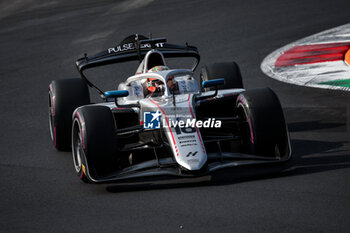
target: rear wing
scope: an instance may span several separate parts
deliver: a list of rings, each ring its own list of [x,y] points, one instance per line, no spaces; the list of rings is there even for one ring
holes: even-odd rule
[[[104,93],[89,81],[87,79],[83,73],[85,69],[111,64],[138,60],[141,62],[144,57],[149,50],[154,49],[158,50],[162,53],[164,57],[192,57],[196,59],[196,60],[192,68],[193,72],[197,67],[200,60],[200,56],[198,50],[195,46],[191,46],[187,44],[183,46],[171,44],[166,43],[166,38],[157,38],[151,39],[144,36],[135,34],[127,37],[120,44],[115,47],[110,48],[97,54],[90,56],[84,55],[84,57],[80,58],[76,61],[76,65],[83,79],[87,82],[90,87],[95,87],[102,96]]]

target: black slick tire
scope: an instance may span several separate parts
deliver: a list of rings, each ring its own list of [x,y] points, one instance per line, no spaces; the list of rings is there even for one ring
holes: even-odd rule
[[[251,90],[242,93],[237,97],[236,108],[237,115],[245,122],[244,126],[241,130],[243,136],[246,136],[246,144],[245,152],[252,154],[278,158],[284,156],[289,153],[289,141],[287,129],[282,108],[276,94],[270,88],[265,88],[261,89]]]
[[[200,83],[201,85],[203,81],[206,81],[216,79],[223,79],[225,80],[225,84],[221,86],[218,87],[218,89],[225,89],[242,88],[243,90],[243,85],[242,78],[240,70],[238,66],[235,62],[221,62],[219,63],[214,63],[209,65],[203,66],[201,71],[200,78]],[[204,91],[213,90],[209,88],[204,88],[206,89],[201,91]]]
[[[117,169],[118,147],[118,143],[114,118],[110,109],[106,106],[90,105],[78,108],[74,113],[72,131],[72,152],[74,165],[76,172],[80,179],[84,180],[88,172],[91,179],[98,179]]]
[[[56,149],[62,151],[66,151],[70,150],[71,142],[71,137],[72,115],[75,109],[80,106],[85,105],[90,103],[89,91],[87,86],[82,79],[62,79],[60,80],[55,80],[50,83],[49,88],[48,111],[49,109],[49,123],[51,139],[53,144]]]

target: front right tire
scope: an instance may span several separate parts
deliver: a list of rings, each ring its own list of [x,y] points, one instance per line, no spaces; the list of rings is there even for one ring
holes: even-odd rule
[[[69,151],[71,146],[71,137],[72,115],[75,109],[80,106],[85,105],[90,103],[89,91],[87,85],[82,79],[74,78],[72,79],[67,79],[55,80],[50,83],[49,88],[48,110],[49,116],[49,120],[50,134],[52,142],[54,146],[57,150],[64,151]]]
[[[236,88],[243,89],[243,85],[241,73],[238,64],[234,62],[218,62],[220,63],[215,63],[204,66],[202,68],[200,76],[200,85],[204,81],[212,80],[217,79],[223,79],[225,80],[225,84],[219,87],[218,89],[232,89]],[[202,91],[206,91],[213,90],[216,88],[202,88]]]

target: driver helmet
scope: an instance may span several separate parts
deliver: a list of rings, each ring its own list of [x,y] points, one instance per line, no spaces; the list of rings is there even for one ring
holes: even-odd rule
[[[169,70],[167,66],[156,66],[152,67],[152,68],[147,71],[149,72],[157,72],[167,70]]]
[[[147,78],[146,83],[146,87],[148,91],[149,94],[158,93],[162,92],[163,90],[164,92],[164,84],[161,80],[154,78]]]

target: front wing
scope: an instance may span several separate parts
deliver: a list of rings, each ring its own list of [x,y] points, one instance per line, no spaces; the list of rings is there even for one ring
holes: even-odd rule
[[[221,155],[213,153],[208,153],[208,163],[204,168],[198,171],[189,171],[181,167],[171,158],[155,159],[144,162],[119,170],[104,177],[97,178],[92,178],[89,172],[89,169],[86,165],[85,174],[89,179],[89,180],[95,183],[106,183],[137,178],[146,177],[162,176],[183,177],[197,177],[209,175],[219,170],[235,167],[254,165],[262,165],[282,163],[289,161],[291,157],[291,154],[284,158],[270,158],[238,153],[222,153]],[[211,159],[219,159],[221,160],[210,162]]]

